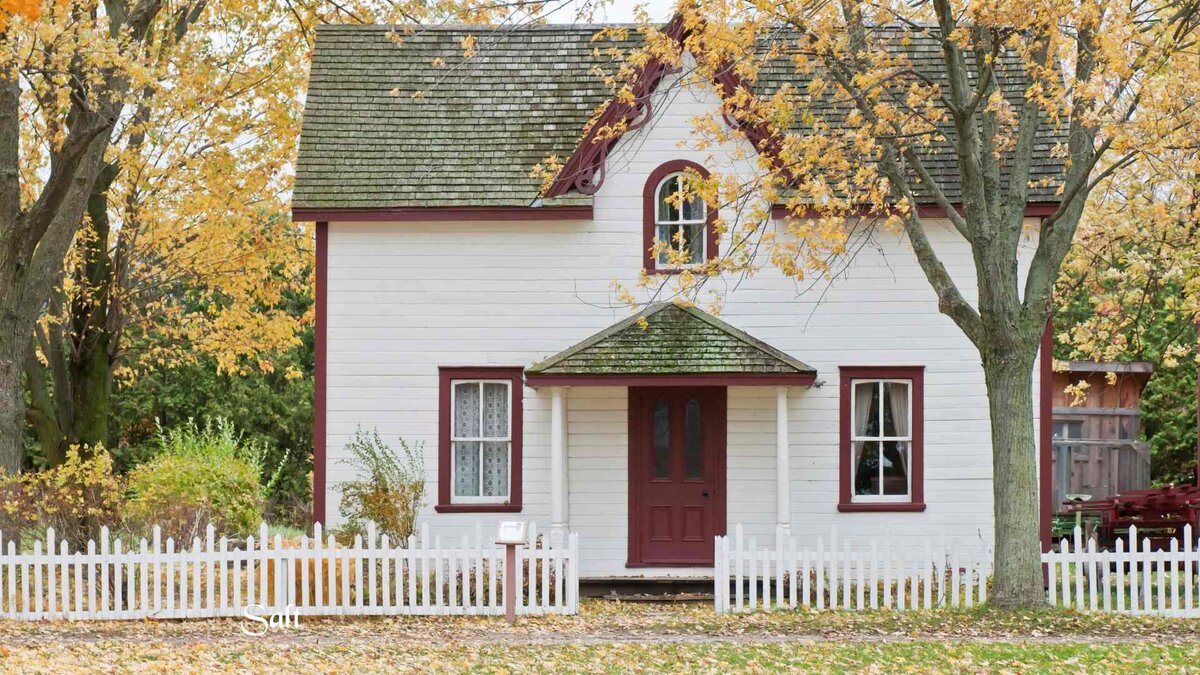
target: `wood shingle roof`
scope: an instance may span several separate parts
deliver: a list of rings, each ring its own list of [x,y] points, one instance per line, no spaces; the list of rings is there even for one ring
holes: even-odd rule
[[[475,26],[426,27],[409,35],[391,26],[325,25],[318,28],[303,121],[293,200],[296,211],[327,209],[480,208],[526,207],[538,203],[539,182],[529,174],[533,165],[555,154],[563,161],[573,153],[588,119],[610,95],[595,68],[613,71],[617,65],[605,51],[613,43],[592,41],[603,26],[551,25],[503,29]],[[947,141],[932,147],[926,162],[952,202],[960,199],[957,165]],[[901,41],[917,68],[930,79],[943,80],[938,42],[929,35]],[[1052,151],[1063,135],[1047,130],[1037,145],[1031,180],[1053,179],[1062,173],[1063,160]],[[805,86],[785,59],[765,68],[754,90],[767,95],[788,81],[804,92]],[[592,197],[572,191],[543,203],[555,206],[589,206]],[[1004,78],[1006,98],[1019,106],[1023,84],[1020,77]],[[1032,189],[1030,202],[1055,202],[1056,185],[1049,184]],[[814,108],[815,113],[834,118],[844,113],[835,103]],[[462,41],[473,37],[477,53],[464,60]],[[1020,68],[1010,56],[1003,68]],[[627,50],[632,42],[614,45]]]

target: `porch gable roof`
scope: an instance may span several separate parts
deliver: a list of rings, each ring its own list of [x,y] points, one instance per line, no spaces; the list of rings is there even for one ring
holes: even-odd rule
[[[815,379],[815,369],[774,347],[695,307],[683,307],[670,302],[656,303],[549,358],[525,368],[526,381],[531,385],[678,384],[740,384],[811,385]]]

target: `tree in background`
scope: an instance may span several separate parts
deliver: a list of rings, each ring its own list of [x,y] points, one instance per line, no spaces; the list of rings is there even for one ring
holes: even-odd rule
[[[198,0],[178,7],[152,29],[161,33],[152,56],[155,75],[132,92],[131,113],[121,119],[111,133],[109,150],[89,196],[80,231],[69,254],[63,280],[53,289],[25,363],[30,404],[28,412],[42,455],[51,466],[61,461],[68,446],[108,442],[109,401],[114,377],[133,378],[147,366],[191,361],[209,354],[220,371],[243,372],[272,365],[256,355],[293,345],[303,317],[280,309],[281,293],[302,286],[310,237],[287,218],[285,169],[294,152],[306,45],[292,16],[272,0],[217,4]]]
[[[1033,414],[1033,368],[1051,309],[1053,289],[1088,198],[1115,173],[1137,160],[1180,146],[1193,147],[1195,127],[1187,118],[1192,104],[1181,95],[1197,78],[1197,59],[1188,52],[1195,39],[1195,6],[1185,1],[1122,5],[1100,0],[1026,4],[1000,0],[933,0],[929,3],[796,1],[782,4],[742,0],[708,0],[681,4],[685,49],[697,58],[685,81],[717,82],[723,110],[696,121],[697,148],[732,139],[757,138],[759,177],[749,182],[734,176],[690,177],[690,190],[712,205],[728,205],[739,217],[718,222],[718,231],[731,233],[732,246],[701,269],[643,282],[694,298],[708,278],[721,274],[749,274],[769,264],[798,280],[832,273],[832,262],[847,252],[853,224],[870,212],[882,225],[904,232],[943,312],[979,350],[989,399],[993,456],[996,567],[994,601],[1005,607],[1043,604]],[[1036,250],[1026,274],[1018,270],[1018,252],[1026,233],[1025,208],[1032,190],[1037,144],[1050,136],[1064,139],[1053,149],[1066,168],[1051,180],[1059,205],[1036,226]],[[977,287],[965,292],[949,274],[927,236],[922,201],[936,203],[972,253]],[[676,40],[646,25],[647,45],[629,59],[631,72],[651,58],[682,65]],[[746,85],[774,68],[788,68],[807,84],[754,96]],[[948,196],[931,165],[931,149],[940,144],[961,188],[961,204]],[[908,48],[916,36],[935,41],[938,66],[926,72]],[[769,204],[783,202],[796,217],[770,232]]]
[[[0,467],[12,473],[21,469],[25,404],[21,380],[32,333],[55,284],[61,279],[64,260],[80,224],[92,186],[102,167],[111,131],[125,113],[128,95],[153,79],[147,56],[154,52],[162,33],[154,30],[165,4],[160,0],[111,0],[105,3],[48,0],[35,4],[20,1],[4,7],[4,24],[0,31],[0,310]]]
[[[281,471],[267,495],[267,514],[271,521],[303,527],[308,524],[312,491],[309,478],[312,467],[312,410],[313,336],[311,324],[306,324],[300,334],[300,345],[272,352],[261,352],[257,358],[272,361],[267,371],[257,368],[244,375],[220,371],[212,355],[202,355],[188,362],[163,365],[147,364],[136,377],[117,382],[110,412],[110,438],[107,446],[114,455],[118,471],[130,470],[156,453],[157,427],[176,428],[190,420],[228,419],[245,437],[246,441],[265,449],[264,465]],[[307,315],[313,302],[310,293],[288,294],[281,309],[296,315]]]
[[[70,444],[94,445],[107,438],[114,381],[126,382],[149,370],[202,362],[224,373],[267,373],[293,344],[307,317],[287,313],[282,295],[303,289],[311,232],[290,222],[287,201],[313,26],[324,21],[406,23],[395,39],[427,22],[526,23],[568,4],[495,3],[490,0],[354,0],[350,2],[248,0],[214,3],[203,0],[140,0],[135,6],[95,0],[20,0],[5,16],[14,20],[0,32],[0,57],[14,76],[0,95],[0,169],[11,168],[7,186],[0,180],[0,372],[0,465],[13,472],[22,466],[21,430],[27,415],[43,461],[57,464]],[[23,373],[29,406],[20,388]]]
[[[1195,482],[1196,478],[1197,444],[1196,427],[1198,341],[1196,325],[1200,318],[1200,217],[1194,178],[1200,170],[1200,147],[1182,145],[1140,161],[1117,174],[1085,214],[1076,246],[1065,264],[1057,291],[1062,308],[1055,320],[1059,358],[1105,361],[1140,360],[1152,362],[1156,368],[1142,396],[1143,432],[1152,450],[1152,478],[1158,484]]]

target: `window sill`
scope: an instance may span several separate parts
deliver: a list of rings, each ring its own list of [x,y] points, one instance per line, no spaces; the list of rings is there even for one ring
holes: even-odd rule
[[[695,264],[678,267],[654,268],[643,267],[643,272],[648,275],[675,275],[690,272],[696,274],[703,274],[708,266],[706,262],[705,264]],[[707,263],[710,263],[717,258],[709,258]]]
[[[442,513],[519,513],[522,509],[521,505],[517,504],[439,504],[434,507],[435,512]]]
[[[644,269],[644,272],[648,275],[673,275],[680,274],[690,269],[685,267],[679,268],[662,268]],[[695,268],[689,268],[694,271]]]
[[[861,503],[839,503],[837,508],[839,512],[922,512],[926,510],[926,504],[922,502],[897,502],[893,503],[885,502],[872,503],[866,502]]]

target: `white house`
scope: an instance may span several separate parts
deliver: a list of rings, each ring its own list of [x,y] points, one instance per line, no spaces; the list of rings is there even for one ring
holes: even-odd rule
[[[801,286],[769,267],[752,278],[724,283],[725,305],[719,317],[643,297],[635,309],[615,297],[613,280],[634,286],[642,270],[662,266],[648,252],[655,233],[685,230],[695,257],[717,255],[725,244],[712,235],[713,211],[701,202],[660,209],[685,167],[724,172],[754,172],[753,145],[694,149],[691,120],[719,106],[715,85],[674,86],[676,75],[651,63],[643,74],[630,131],[613,140],[580,139],[590,116],[608,95],[594,72],[596,26],[540,26],[495,33],[479,27],[432,28],[398,36],[389,27],[323,26],[318,30],[297,169],[294,219],[317,222],[317,313],[314,519],[336,525],[339,484],[350,477],[343,446],[358,425],[424,445],[431,494],[422,517],[443,533],[491,531],[498,520],[525,519],[558,532],[579,532],[584,577],[711,576],[713,537],[738,523],[767,543],[780,524],[801,538],[827,534],[832,524],[846,537],[874,535],[915,543],[929,537],[991,542],[992,469],[987,401],[979,355],[938,304],[902,233],[872,230],[832,277]],[[928,235],[965,294],[974,294],[975,272],[969,248],[946,221],[930,217]],[[529,168],[554,153],[568,163],[551,191],[542,197]],[[1026,211],[1031,223],[1053,208],[1053,190],[1044,189]],[[474,35],[479,53],[464,61],[460,40]],[[942,188],[956,195],[952,167]]]

